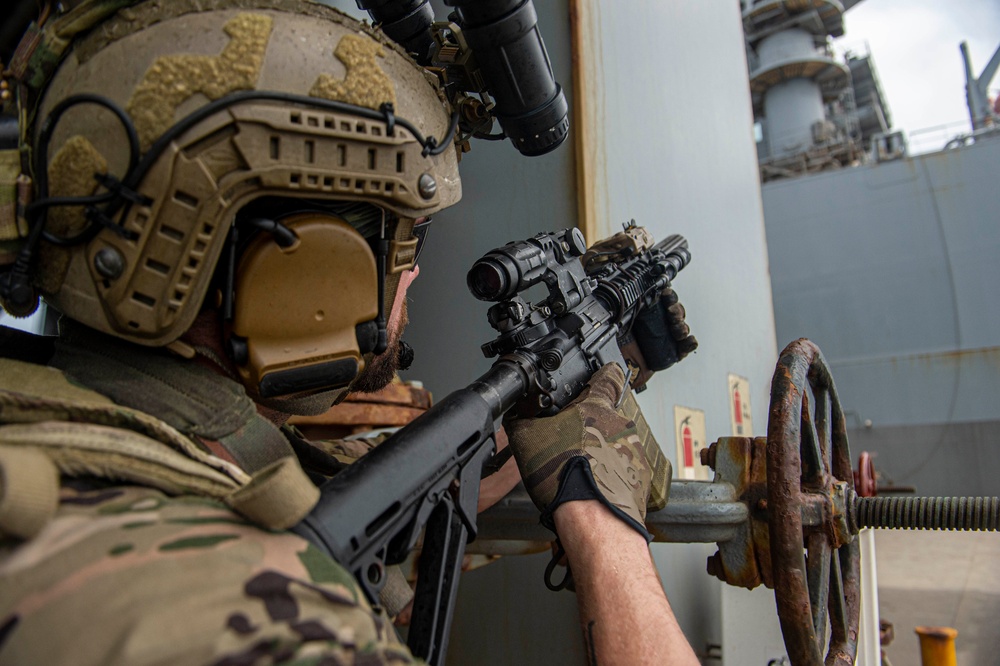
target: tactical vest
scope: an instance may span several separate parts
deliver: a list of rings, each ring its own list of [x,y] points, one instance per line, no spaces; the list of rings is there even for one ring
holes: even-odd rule
[[[156,488],[171,495],[192,494],[219,499],[251,521],[267,529],[285,529],[299,522],[318,501],[319,491],[303,471],[290,449],[262,444],[267,438],[252,436],[263,427],[252,417],[237,425],[227,447],[216,452],[162,420],[144,412],[120,405],[99,393],[73,383],[60,370],[15,360],[0,359],[0,534],[27,539],[38,533],[53,516],[58,504],[59,476],[92,477]],[[244,447],[254,465],[239,465],[230,451]]]
[[[319,491],[300,466],[299,455],[320,475],[332,474],[364,453],[330,445],[320,450],[283,432],[259,413],[241,385],[215,371],[158,349],[140,348],[103,335],[64,319],[54,349],[34,350],[21,334],[0,336],[0,351],[32,362],[0,358],[0,534],[27,540],[40,532],[58,510],[60,477],[89,477],[156,488],[170,495],[191,494],[218,499],[252,522],[268,530],[283,530],[299,523],[318,502]],[[399,566],[391,566],[379,599],[383,608],[395,617],[414,597]]]

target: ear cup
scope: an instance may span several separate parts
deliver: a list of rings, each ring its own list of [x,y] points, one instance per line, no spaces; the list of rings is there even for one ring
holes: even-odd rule
[[[367,323],[375,319],[378,312],[378,278],[376,261],[367,241],[344,220],[326,214],[304,213],[285,218],[280,221],[298,237],[298,242],[283,249],[269,233],[259,233],[244,250],[238,262],[234,284],[234,315],[230,340],[242,379],[264,398],[338,388],[349,384],[364,367],[364,351],[358,341],[370,339]]]

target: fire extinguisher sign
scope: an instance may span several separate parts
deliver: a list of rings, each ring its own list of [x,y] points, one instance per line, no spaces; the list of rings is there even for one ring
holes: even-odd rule
[[[733,436],[748,437],[753,437],[753,428],[751,412],[750,388],[748,379],[734,374],[728,374],[728,388],[731,420]]]
[[[677,478],[691,480],[709,480],[709,468],[700,463],[700,450],[706,446],[705,440],[706,434],[705,415],[702,410],[674,405],[674,413],[675,431],[677,446],[675,473]]]

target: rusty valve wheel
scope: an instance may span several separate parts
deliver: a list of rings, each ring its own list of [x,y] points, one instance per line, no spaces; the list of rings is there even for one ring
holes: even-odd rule
[[[848,496],[853,494],[853,473],[844,417],[830,372],[817,345],[802,338],[788,345],[780,356],[772,382],[767,441],[767,488],[771,557],[777,609],[788,656],[794,666],[853,666],[858,638],[860,562],[859,547],[848,526],[847,511]],[[830,627],[829,648],[824,659],[828,622]]]

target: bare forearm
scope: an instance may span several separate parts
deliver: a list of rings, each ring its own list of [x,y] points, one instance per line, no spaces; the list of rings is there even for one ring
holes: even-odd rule
[[[699,663],[678,624],[664,593],[644,538],[596,501],[573,501],[561,505],[554,514],[556,527],[570,564],[577,592],[585,641],[591,663],[603,666],[610,664],[659,664],[695,666]]]

